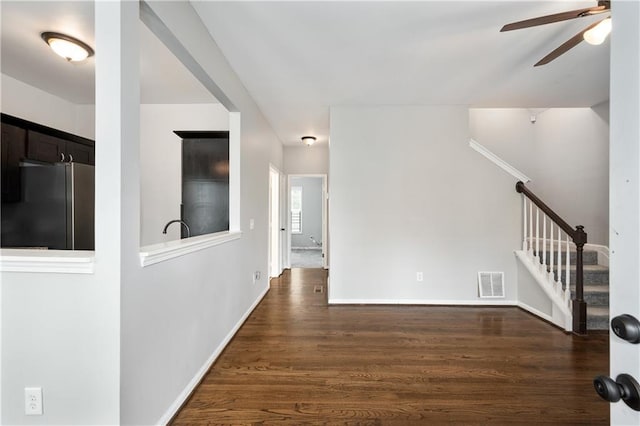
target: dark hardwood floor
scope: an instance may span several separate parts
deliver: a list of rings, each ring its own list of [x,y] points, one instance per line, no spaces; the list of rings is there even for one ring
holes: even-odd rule
[[[175,418],[172,424],[394,424],[398,425],[479,424],[609,424],[609,404],[601,400],[593,390],[592,377],[608,372],[608,338],[606,334],[578,337],[570,335],[516,308],[492,308],[405,306],[326,306],[326,292],[317,293],[317,285],[326,290],[326,273],[317,269],[294,269],[273,280],[270,291],[246,322]]]

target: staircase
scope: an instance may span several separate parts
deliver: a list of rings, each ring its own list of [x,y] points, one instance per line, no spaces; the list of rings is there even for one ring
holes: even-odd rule
[[[583,256],[584,299],[587,304],[587,330],[608,330],[609,324],[609,267],[598,264],[598,252],[594,250],[584,249]],[[576,251],[570,251],[569,258],[571,266],[569,276],[571,293],[575,295],[576,269]],[[546,262],[548,271],[554,270],[554,278],[558,280],[557,271],[555,264],[552,270],[549,265],[549,257],[547,256]],[[565,276],[562,272],[560,279],[563,285],[565,284]],[[536,253],[542,265],[542,253]],[[565,265],[565,259],[562,259],[561,264]]]

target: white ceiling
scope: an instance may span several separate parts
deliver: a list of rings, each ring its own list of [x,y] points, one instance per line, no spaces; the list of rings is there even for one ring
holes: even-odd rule
[[[326,142],[329,130],[329,107],[336,105],[383,105],[398,104],[463,105],[493,107],[528,107],[532,108],[592,106],[608,99],[609,77],[609,41],[599,47],[583,43],[546,66],[533,68],[533,64],[595,20],[590,17],[505,33],[498,32],[503,24],[543,15],[596,5],[595,1],[440,1],[410,2],[238,2],[191,1],[217,43],[284,143],[300,145],[300,136],[311,134]]]
[[[248,90],[285,144],[299,144],[302,135],[315,135],[321,143],[327,141],[329,130],[329,107],[335,105],[408,105],[415,104],[537,108],[591,106],[608,99],[609,77],[609,41],[599,47],[582,43],[548,65],[532,68],[534,63],[596,19],[591,17],[505,33],[498,32],[503,24],[542,15],[595,5],[595,1],[441,1],[284,2],[192,1],[194,7]],[[42,31],[64,32],[94,46],[92,1],[51,2],[11,1],[2,0],[2,72],[75,103],[94,103],[94,57],[80,64],[68,63],[52,53],[39,36]],[[141,95],[143,103],[191,103],[216,102],[214,98],[141,23]]]
[[[2,1],[2,31],[1,35],[2,73],[76,104],[93,104],[95,96],[95,56],[79,63],[69,63],[53,53],[41,38],[40,33],[47,31],[59,32],[78,38],[91,46],[95,46],[94,29],[94,3],[90,1],[40,1]],[[141,23],[140,39],[141,47],[140,67],[141,71],[141,103],[218,103],[215,99],[146,27]]]

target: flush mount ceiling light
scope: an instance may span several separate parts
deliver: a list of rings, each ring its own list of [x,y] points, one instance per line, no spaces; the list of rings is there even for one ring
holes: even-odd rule
[[[314,144],[316,140],[316,137],[312,136],[303,136],[301,139],[303,143],[304,143],[308,146],[310,146]]]
[[[48,44],[55,53],[71,62],[81,61],[95,54],[92,48],[83,42],[70,36],[64,34],[53,32],[43,32],[41,35],[42,39]]]

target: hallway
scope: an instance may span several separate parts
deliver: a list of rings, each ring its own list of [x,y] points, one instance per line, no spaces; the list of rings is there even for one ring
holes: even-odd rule
[[[512,424],[609,424],[609,406],[596,395],[592,385],[593,376],[608,372],[608,337],[604,333],[583,338],[568,335],[516,308],[489,308],[410,306],[326,306],[326,272],[320,269],[293,269],[272,280],[270,291],[236,335],[173,421],[175,425],[200,423],[219,424],[247,424],[263,422],[270,424]]]

